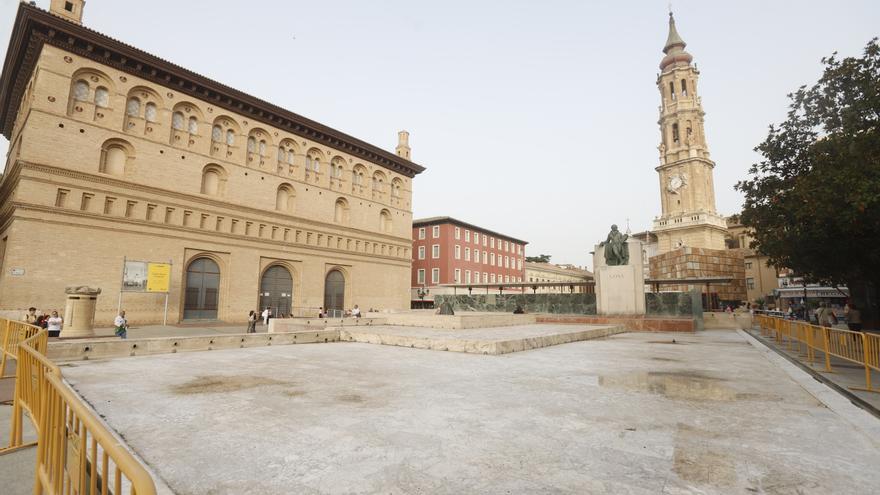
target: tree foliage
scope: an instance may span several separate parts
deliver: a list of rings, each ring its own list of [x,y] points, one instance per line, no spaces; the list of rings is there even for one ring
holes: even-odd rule
[[[880,279],[880,47],[876,38],[868,43],[861,58],[850,57],[839,59],[836,53],[822,60],[825,72],[813,87],[803,86],[789,96],[791,103],[785,122],[770,126],[768,137],[756,149],[764,158],[749,169],[749,177],[735,186],[746,195],[741,221],[755,232],[753,247],[769,257],[771,264],[792,269],[810,280],[849,285],[854,297],[866,287],[876,288]]]
[[[542,263],[549,263],[552,255],[542,254],[537,256],[529,256],[525,258],[525,262]]]

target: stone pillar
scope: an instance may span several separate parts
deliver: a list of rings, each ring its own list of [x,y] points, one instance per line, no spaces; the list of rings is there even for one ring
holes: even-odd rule
[[[635,239],[630,239],[626,242],[629,253],[629,265],[611,266],[606,265],[604,255],[604,246],[596,246],[594,252],[594,275],[596,283],[597,313],[601,315],[644,315],[646,311],[642,246],[642,242]]]
[[[64,315],[64,324],[60,337],[85,337],[94,336],[94,321],[96,309],[97,296],[101,293],[101,289],[85,286],[72,286],[65,289],[67,297]]]

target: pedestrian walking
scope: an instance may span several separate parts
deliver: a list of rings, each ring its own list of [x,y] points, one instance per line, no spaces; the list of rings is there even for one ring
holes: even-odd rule
[[[123,309],[119,314],[114,321],[115,331],[115,335],[120,337],[122,339],[127,339],[128,322],[125,316],[125,312]]]
[[[861,315],[860,311],[854,303],[849,303],[848,306],[849,309],[847,317],[847,325],[850,331],[862,332],[862,322]]]
[[[59,337],[62,329],[63,323],[63,318],[59,316],[58,311],[52,311],[51,316],[47,320],[47,325],[48,333],[49,337]]]
[[[248,319],[247,333],[256,333],[256,323],[258,318],[256,312],[252,309],[249,314]]]
[[[821,302],[819,308],[816,313],[817,321],[819,326],[831,328],[836,324],[836,317],[833,312],[833,311],[825,302]]]
[[[263,311],[261,314],[262,320],[263,318],[264,325],[268,325],[268,324],[271,314],[270,308],[267,306]]]

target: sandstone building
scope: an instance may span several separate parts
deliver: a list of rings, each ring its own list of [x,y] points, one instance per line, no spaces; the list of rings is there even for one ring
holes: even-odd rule
[[[555,286],[543,286],[535,289],[535,292],[546,293],[568,293],[573,291],[564,284],[574,282],[580,283],[585,282],[589,282],[593,280],[593,274],[589,271],[583,268],[572,265],[564,265],[548,263],[525,262],[525,279],[527,282],[544,283],[558,283],[561,285]],[[586,286],[578,286],[574,288],[573,292],[579,293],[588,292]]]
[[[0,193],[0,310],[15,310],[33,305],[47,310],[63,308],[65,286],[82,284],[101,288],[96,323],[109,324],[116,313],[124,259],[172,263],[168,321],[208,320],[243,321],[249,310],[271,305],[277,313],[310,313],[319,306],[340,309],[357,305],[382,309],[407,307],[411,261],[411,194],[413,177],[425,169],[411,161],[407,133],[401,132],[396,155],[81,26],[83,0],[51,1],[51,13],[27,4],[20,4],[0,82],[0,124],[10,146]],[[162,321],[164,297],[158,294],[125,292],[122,304],[133,324]]]
[[[659,124],[661,133],[660,163],[656,168],[660,180],[662,213],[654,220],[653,233],[657,239],[657,255],[649,259],[651,279],[687,278],[732,278],[729,283],[714,286],[715,291],[705,294],[707,307],[718,307],[719,303],[736,304],[746,300],[743,253],[725,249],[727,226],[725,218],[716,212],[713,173],[715,165],[710,158],[704,127],[704,112],[698,90],[699,70],[691,63],[694,57],[685,50],[686,44],[677,31],[672,13],[670,13],[668,38],[664,47],[657,84],[661,97]],[[686,290],[699,284],[665,286],[665,290]]]

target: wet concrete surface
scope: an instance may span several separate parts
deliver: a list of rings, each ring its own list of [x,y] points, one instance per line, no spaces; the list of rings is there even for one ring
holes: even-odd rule
[[[684,335],[628,334],[496,356],[433,351],[354,343],[282,346],[79,362],[62,369],[67,378],[176,493],[200,494],[237,493],[589,493],[672,494],[695,493],[873,493],[880,482],[880,441],[825,405],[738,334],[726,330]]]

